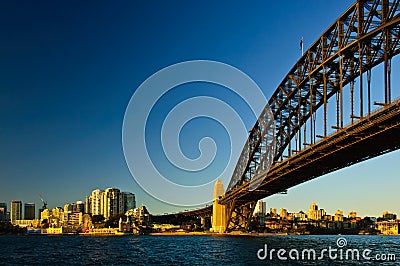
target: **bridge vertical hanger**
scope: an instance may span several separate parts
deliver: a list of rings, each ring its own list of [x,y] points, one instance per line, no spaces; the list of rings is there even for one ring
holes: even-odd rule
[[[351,81],[350,84],[350,104],[351,114],[350,116],[352,125],[354,122],[354,81]]]
[[[288,119],[287,117],[288,121],[287,134],[289,137],[291,134],[291,132],[290,132],[292,124],[290,120],[291,119],[290,114],[292,111],[291,105],[291,101],[289,99],[288,112]],[[291,155],[291,140],[288,145],[288,157],[292,156]]]
[[[368,117],[371,113],[371,71],[369,68],[367,71],[367,83],[368,99]]]
[[[311,79],[311,77],[309,81],[310,91],[310,145],[314,144],[313,143],[313,83]]]
[[[363,52],[363,48],[362,41],[358,41],[359,62],[359,74],[360,82],[359,86],[360,92],[359,91],[360,103],[360,115],[359,113],[360,119],[363,118],[363,66],[363,56],[364,56]],[[364,3],[363,1],[359,1],[357,2],[358,14],[358,23],[357,34],[357,38],[360,39],[363,33],[364,23]]]
[[[384,80],[385,100],[385,104],[389,104],[391,102],[390,89],[390,84],[389,79],[390,81],[389,72],[390,74],[389,60],[390,42],[389,29],[385,28],[383,31],[384,44]],[[389,6],[388,0],[382,0],[382,18],[381,23],[383,26],[386,22],[388,18],[388,4]]]
[[[343,114],[343,54],[339,51],[339,68],[340,72],[339,81],[339,98],[340,104],[339,102],[340,110],[340,125],[337,127],[343,128],[343,119],[344,121]],[[343,47],[344,35],[344,28],[343,26],[344,22],[339,19],[338,22],[338,50],[341,51],[342,47]]]
[[[323,89],[324,107],[324,119],[323,123],[324,131],[324,137],[328,136],[327,135],[327,84],[326,71],[324,66],[323,68]]]
[[[298,124],[301,125],[302,118],[301,111],[301,87],[297,85],[298,95],[298,114],[299,118],[298,120]],[[302,148],[302,140],[301,133],[301,129],[302,128],[298,129],[299,139],[298,145],[299,147],[295,150],[300,151]]]
[[[327,135],[327,85],[326,68],[324,64],[323,66],[323,90],[324,108],[324,119],[323,123],[324,129],[324,137],[328,136]],[[326,56],[325,55],[327,51],[326,50],[326,39],[323,35],[321,38],[322,48],[322,52],[323,56],[322,61],[324,61],[326,60]]]

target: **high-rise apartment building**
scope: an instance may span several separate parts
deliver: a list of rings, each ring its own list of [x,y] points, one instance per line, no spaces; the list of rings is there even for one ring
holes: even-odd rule
[[[107,219],[112,216],[116,214],[123,214],[130,210],[135,209],[136,205],[135,194],[128,192],[122,192],[116,188],[108,188],[104,191],[97,189],[92,191],[91,195],[86,197],[86,202],[84,212],[93,215],[103,215]]]
[[[120,204],[119,209],[119,213],[122,214],[126,213],[129,210],[135,209],[136,207],[135,194],[128,192],[123,192],[120,194],[120,198],[119,200]]]
[[[120,190],[116,188],[108,188],[104,191],[103,198],[103,214],[106,219],[116,214],[119,214],[119,210],[120,200],[119,202],[120,194]]]
[[[322,220],[322,218],[326,215],[326,211],[323,209],[319,209],[317,204],[314,201],[310,207],[310,209],[306,212],[308,219],[312,220],[316,220],[317,221]]]
[[[93,191],[92,192],[90,198],[90,205],[91,211],[89,212],[93,215],[103,215],[103,191],[97,189]]]
[[[85,209],[84,203],[82,201],[78,201],[74,204],[73,205],[73,212],[76,213],[84,213]]]
[[[24,206],[24,219],[27,220],[34,220],[35,218],[35,203],[25,203]]]
[[[259,218],[260,225],[264,225],[266,220],[266,215],[267,211],[266,207],[266,202],[261,200],[259,200],[256,205],[254,210],[254,214],[256,214]]]
[[[85,213],[90,214],[91,212],[91,196],[86,196],[85,203]]]
[[[6,221],[7,219],[7,204],[5,203],[0,203],[0,221]]]
[[[14,200],[12,201],[11,202],[11,213],[10,215],[11,221],[14,225],[16,220],[21,220],[22,218],[22,202],[19,200]]]

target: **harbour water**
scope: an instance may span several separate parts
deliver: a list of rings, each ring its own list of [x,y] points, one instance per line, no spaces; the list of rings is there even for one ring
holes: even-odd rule
[[[400,265],[400,236],[270,236],[260,237],[238,236],[138,236],[108,237],[62,236],[39,236],[0,236],[0,265],[13,265],[17,264],[28,265],[57,265],[62,264],[73,265],[92,264],[115,265],[246,265],[268,264],[273,265],[324,265],[328,264],[343,265],[358,265],[363,264],[376,265],[379,258],[379,265]],[[352,252],[347,252],[348,258],[346,258],[346,250],[359,251],[360,257],[358,261],[350,256]],[[309,250],[316,250],[316,256],[314,260],[311,252],[308,258]],[[362,257],[366,250],[370,250],[367,255],[368,259]],[[280,252],[281,257],[277,257],[278,249],[285,250]],[[300,258],[296,258],[296,252],[290,250],[297,250]],[[321,255],[322,249],[328,250]],[[331,248],[330,258],[328,252]]]

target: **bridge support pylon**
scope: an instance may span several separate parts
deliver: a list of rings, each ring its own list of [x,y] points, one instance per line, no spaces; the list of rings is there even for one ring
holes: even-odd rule
[[[219,202],[219,198],[223,196],[224,196],[224,188],[223,184],[221,180],[217,180],[214,186],[213,201],[213,208],[212,215],[211,219],[212,231],[218,233],[224,233],[226,229],[226,222],[227,218],[226,213],[226,205],[220,204]]]
[[[227,205],[226,216],[227,214],[226,227],[225,231],[227,233],[236,231],[247,232],[249,231],[251,218],[257,201],[244,203],[234,200]]]
[[[226,223],[227,219],[226,210],[226,205],[220,204],[219,205],[218,199],[216,199],[213,201],[213,205],[212,224],[212,231],[216,233],[224,233],[226,230]]]

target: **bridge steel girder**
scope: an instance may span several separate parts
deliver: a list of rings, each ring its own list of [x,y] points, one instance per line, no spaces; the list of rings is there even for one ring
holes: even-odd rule
[[[256,203],[256,201],[252,201],[242,202],[236,200],[232,200],[227,206],[227,216],[228,218],[225,232],[230,233],[228,232],[241,231],[248,231],[249,229],[252,214],[253,214]]]
[[[269,166],[274,163],[284,160],[284,152],[287,151],[287,157],[292,156],[292,149],[287,149],[291,141],[297,134],[301,135],[300,130],[312,117],[319,108],[324,107],[324,138],[327,133],[326,108],[328,100],[337,94],[338,99],[338,114],[336,129],[343,128],[343,99],[342,93],[343,87],[369,71],[374,67],[382,63],[388,66],[392,57],[400,53],[400,11],[399,6],[400,0],[389,2],[385,0],[360,0],[355,3],[331,25],[303,55],[282,81],[269,100],[268,105],[259,118],[251,131],[237,164],[226,192],[228,192],[247,182],[264,170],[260,165]],[[363,112],[362,87],[360,93],[360,118],[364,116]],[[385,74],[387,82],[386,87],[390,87],[390,70],[386,69]],[[386,98],[386,103],[390,103],[390,88],[385,88]],[[276,143],[275,147],[268,146],[271,142],[271,138],[274,138]],[[271,133],[268,127],[274,123],[275,127]],[[264,158],[263,156],[272,156],[272,158]],[[312,138],[310,144],[314,144]],[[370,102],[368,107],[370,113]]]
[[[334,171],[395,150],[400,149],[400,99],[398,99],[357,122],[352,124],[340,131],[335,132],[311,147],[302,151],[283,162],[277,163],[268,171],[259,176],[263,181],[256,191],[249,191],[245,184],[225,195],[220,201],[221,204],[229,204],[234,201],[244,204],[281,192],[286,189]]]
[[[253,201],[282,191],[283,186],[273,183],[267,168],[261,166],[270,166],[272,160],[272,167],[269,171],[275,171],[274,175],[281,176],[286,171],[284,165],[293,163],[294,159],[305,152],[313,151],[316,146],[326,142],[328,138],[327,129],[327,103],[330,98],[336,95],[336,128],[338,134],[345,134],[348,128],[344,128],[343,121],[343,90],[346,85],[354,82],[356,78],[360,78],[359,116],[355,116],[353,110],[353,85],[351,90],[352,122],[354,117],[360,119],[357,123],[368,120],[371,115],[370,86],[371,69],[380,64],[384,63],[384,88],[385,100],[384,105],[392,106],[390,82],[391,58],[400,53],[400,0],[358,0],[347,10],[312,44],[286,76],[275,91],[269,101],[267,106],[251,131],[226,192],[220,203],[229,205],[235,200],[234,209],[238,210],[240,203],[246,204]],[[319,108],[324,108],[324,133],[323,140],[316,142],[315,134],[310,136],[310,144],[306,140],[306,136],[304,132],[304,148],[301,144],[301,130],[309,121],[312,128],[314,115]],[[368,79],[368,115],[364,114],[362,79],[365,73]],[[248,190],[250,181],[260,180],[266,177],[258,189],[267,193]],[[290,146],[292,140],[298,133],[300,149],[294,155]],[[275,127],[272,133],[267,129],[271,124],[271,114]],[[298,184],[312,178],[306,177],[288,185]],[[275,141],[275,147],[269,147],[271,136]],[[321,171],[318,175],[334,170]],[[332,145],[336,149],[340,150],[340,147]],[[273,154],[267,154],[273,150]],[[315,160],[304,156],[310,160]]]

